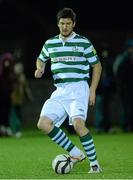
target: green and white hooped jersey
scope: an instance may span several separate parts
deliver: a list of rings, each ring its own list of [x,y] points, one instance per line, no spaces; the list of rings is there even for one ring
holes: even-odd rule
[[[88,39],[73,32],[73,34],[66,40],[68,41],[63,42],[62,38],[58,35],[46,41],[38,58],[40,60],[44,62],[45,62],[49,59],[51,59],[51,70],[52,72],[55,85],[59,83],[77,82],[80,81],[88,80],[89,76],[90,65],[91,65],[95,64],[99,62],[99,59],[95,50],[93,46],[89,40]]]

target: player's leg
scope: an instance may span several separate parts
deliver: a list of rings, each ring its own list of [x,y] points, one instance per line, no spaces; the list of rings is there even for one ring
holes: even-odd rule
[[[73,125],[75,130],[80,137],[80,140],[86,153],[89,160],[91,169],[90,170],[89,172],[92,173],[96,173],[101,172],[101,169],[97,160],[96,150],[95,147],[92,136],[91,135],[89,131],[86,127],[85,124],[85,122],[80,116],[78,117],[73,118]]]
[[[70,117],[70,123],[72,123],[77,134],[79,135],[80,139],[81,142],[89,160],[91,168],[90,172],[100,172],[101,170],[97,160],[96,150],[94,144],[93,139],[88,129],[85,125],[85,121],[87,117],[88,106],[89,92],[88,84],[86,82],[82,82],[75,85],[75,86],[79,85],[77,86],[79,87],[75,87],[74,91],[73,95],[74,93],[73,101],[72,99],[71,103],[65,104],[66,107],[65,108]],[[73,88],[72,89],[73,91]],[[77,160],[78,162],[78,159]]]
[[[67,136],[59,127],[55,126],[56,123],[58,126],[61,125],[60,120],[63,124],[63,122],[65,119],[67,114],[66,114],[65,110],[61,104],[56,101],[48,100],[44,105],[41,112],[40,118],[38,122],[38,128],[45,132],[54,142],[67,151],[71,154],[75,154],[76,155],[80,154],[80,150],[75,146]]]

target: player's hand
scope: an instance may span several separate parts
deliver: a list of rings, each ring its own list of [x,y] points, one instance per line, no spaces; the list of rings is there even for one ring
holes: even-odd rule
[[[94,106],[95,105],[95,101],[96,97],[95,91],[94,91],[90,89],[89,104],[90,106]]]
[[[44,70],[40,69],[36,69],[34,76],[35,74],[35,78],[41,78],[44,73]]]

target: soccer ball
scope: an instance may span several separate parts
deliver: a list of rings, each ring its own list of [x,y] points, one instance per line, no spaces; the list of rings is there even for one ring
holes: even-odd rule
[[[65,174],[70,173],[71,169],[72,171],[73,165],[73,164],[71,160],[69,155],[65,154],[59,154],[61,155],[57,155],[53,160],[52,163],[52,167],[54,171],[58,174]]]

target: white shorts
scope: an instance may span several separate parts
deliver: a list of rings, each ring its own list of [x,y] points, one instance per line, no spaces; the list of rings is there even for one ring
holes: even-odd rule
[[[69,119],[69,125],[72,125],[72,121],[75,117],[79,117],[85,121],[87,117],[88,106],[89,94],[89,87],[87,82],[86,81],[82,81],[80,82],[72,83],[62,84],[53,92],[51,96],[44,104],[41,111],[40,117],[45,116],[49,117],[53,122],[55,125],[59,127],[65,120],[67,117],[68,115]]]

